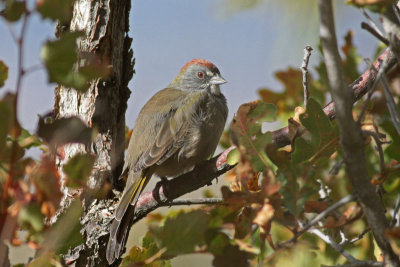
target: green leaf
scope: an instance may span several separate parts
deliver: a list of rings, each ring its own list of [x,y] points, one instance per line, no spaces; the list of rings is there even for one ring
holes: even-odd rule
[[[268,132],[266,133],[262,133],[262,122],[270,122],[275,120],[277,111],[275,105],[258,101],[248,103],[242,104],[239,108],[237,114],[234,119],[231,126],[232,132],[232,139],[235,145],[238,147],[241,154],[245,154],[250,157],[255,171],[263,171],[268,166],[272,166],[265,152],[266,145],[272,143],[272,133]]]
[[[0,61],[0,88],[4,86],[6,79],[7,81],[8,75],[8,67],[1,59]]]
[[[148,258],[152,256],[157,253],[160,249],[157,245],[156,241],[155,240],[152,235],[148,232],[145,235],[142,240],[142,244],[143,248],[147,250],[146,252]]]
[[[224,248],[221,254],[214,254],[213,266],[218,267],[235,266],[239,266],[244,267],[249,266],[248,257],[249,259],[249,254],[245,252],[240,250],[238,246],[234,246],[230,245]]]
[[[91,142],[93,137],[94,133],[93,129],[87,127],[85,123],[78,117],[71,117],[69,118],[63,118],[55,120],[54,122],[46,123],[42,117],[39,121],[38,130],[38,136],[42,138],[47,142],[56,145],[61,145],[69,143],[81,143],[86,144]]]
[[[81,51],[79,61],[77,54],[77,39],[84,34],[81,32],[68,32],[63,34],[59,40],[49,41],[42,47],[41,56],[47,69],[49,76],[49,82],[56,82],[67,87],[71,87],[83,92],[88,89],[90,80],[108,76],[111,70],[107,63],[99,59],[97,55],[90,53]]]
[[[71,19],[72,15],[72,7],[73,1],[71,0],[39,0],[41,1],[37,1],[37,8],[38,12],[42,15],[43,18],[48,18],[55,21],[59,20],[61,23],[66,22],[67,22]]]
[[[77,154],[72,158],[63,166],[63,170],[68,177],[66,182],[66,186],[73,188],[80,188],[85,186],[87,179],[91,173],[95,160],[95,156],[88,154]]]
[[[272,122],[276,120],[277,114],[277,109],[275,105],[270,103],[260,102],[249,112],[249,117],[255,120],[259,123],[266,122]]]
[[[154,239],[147,232],[142,241],[143,249],[137,246],[133,246],[129,251],[128,256],[124,257],[122,261],[121,266],[131,266],[136,264],[141,266],[143,265],[147,267],[170,267],[172,266],[169,260],[159,259],[154,261],[149,264],[143,264],[144,261],[150,258],[160,251]]]
[[[338,142],[338,132],[337,127],[332,124],[329,119],[324,113],[319,103],[312,98],[311,97],[308,101],[306,112],[300,116],[300,121],[310,134],[310,140],[306,140],[303,136],[295,140],[295,148],[292,154],[292,162],[295,164],[309,160],[315,161],[329,157],[336,149]]]
[[[41,56],[49,73],[49,82],[56,82],[68,87],[72,87],[83,91],[88,89],[87,80],[73,69],[74,65],[77,61],[77,39],[83,34],[80,32],[68,32],[63,34],[59,40],[49,41],[42,47]]]
[[[5,3],[5,9],[3,14],[4,18],[10,22],[15,22],[19,20],[24,12],[25,12],[26,6],[25,1],[11,0],[6,0]]]
[[[57,254],[65,254],[69,248],[75,247],[83,242],[82,236],[80,232],[82,226],[80,223],[80,218],[83,210],[81,201],[78,199],[73,201],[66,211],[66,212],[62,214],[55,224],[53,225],[44,242],[43,247],[48,250],[53,251]]]
[[[380,125],[384,130],[391,138],[391,144],[387,146],[384,150],[385,154],[390,158],[395,160],[400,161],[400,152],[399,154],[400,148],[400,137],[395,128],[389,114],[386,114],[382,119]]]
[[[152,235],[160,248],[167,248],[166,254],[172,255],[190,253],[194,252],[196,246],[203,245],[205,241],[204,238],[205,233],[208,227],[208,216],[204,211],[198,210],[194,210],[196,211],[184,212],[179,213],[176,217],[167,219],[163,227],[150,227],[149,231]]]
[[[41,145],[42,145],[42,143],[38,137],[37,138],[36,134],[30,134],[29,131],[23,128],[21,130],[21,134],[18,136],[17,141],[20,146],[26,149],[28,149],[32,147],[37,147]]]
[[[208,243],[208,248],[207,250],[213,254],[222,255],[226,247],[229,246],[231,241],[230,240],[228,236],[224,233],[218,232],[217,234],[213,236],[213,239],[209,242]]]
[[[56,258],[53,252],[46,252],[37,257],[29,262],[28,267],[59,267],[63,266]]]
[[[221,226],[225,223],[232,223],[236,221],[236,217],[238,213],[239,212],[235,209],[230,208],[225,206],[216,206],[210,211],[209,222],[209,228],[213,228],[217,229],[222,227]]]
[[[227,161],[228,165],[232,166],[238,163],[240,157],[239,150],[238,152],[237,148],[232,149],[229,153],[228,152],[226,163]]]
[[[27,229],[32,230],[35,232],[39,232],[43,230],[44,226],[44,216],[42,215],[40,207],[38,203],[33,202],[33,203],[28,204],[20,207],[20,209],[18,215],[18,224],[24,228]]]

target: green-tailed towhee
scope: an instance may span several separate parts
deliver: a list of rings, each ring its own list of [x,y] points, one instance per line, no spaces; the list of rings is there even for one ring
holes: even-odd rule
[[[130,141],[121,177],[128,175],[126,185],[120,201],[115,213],[115,218],[111,226],[106,256],[110,264],[119,258],[125,245],[133,216],[135,206],[139,196],[150,179],[154,175],[161,177],[173,177],[191,170],[197,164],[213,155],[225,125],[228,111],[226,99],[220,91],[219,85],[226,82],[221,76],[217,67],[210,62],[202,59],[193,59],[184,66],[178,75],[168,87],[158,92],[144,105],[137,118]]]

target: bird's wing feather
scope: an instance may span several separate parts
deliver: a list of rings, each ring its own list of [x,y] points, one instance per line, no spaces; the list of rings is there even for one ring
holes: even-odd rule
[[[170,157],[184,145],[184,137],[190,127],[191,123],[190,121],[196,111],[197,106],[195,102],[200,101],[202,96],[201,92],[193,95],[187,100],[183,102],[179,107],[177,104],[175,108],[171,109],[158,131],[155,141],[150,146],[139,158],[134,167],[134,173],[156,164],[160,164]]]

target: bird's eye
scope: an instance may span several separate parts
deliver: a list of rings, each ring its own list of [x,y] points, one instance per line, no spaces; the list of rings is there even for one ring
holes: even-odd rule
[[[197,75],[200,79],[203,79],[204,77],[204,73],[202,72],[198,72]]]

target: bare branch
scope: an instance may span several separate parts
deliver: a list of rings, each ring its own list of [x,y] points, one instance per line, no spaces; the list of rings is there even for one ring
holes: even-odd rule
[[[368,31],[369,32],[375,37],[382,42],[388,46],[389,44],[389,40],[386,39],[380,32],[376,31],[376,29],[367,23],[363,22],[361,24],[361,28]]]
[[[336,115],[340,133],[340,139],[346,166],[346,172],[351,183],[354,191],[362,207],[367,220],[371,228],[376,241],[382,252],[386,266],[399,266],[400,262],[390,245],[384,234],[389,225],[385,217],[384,209],[371,183],[367,172],[363,138],[361,130],[359,126],[353,119],[352,112],[353,96],[344,82],[341,61],[338,51],[336,35],[334,25],[332,2],[331,0],[319,0],[320,30],[320,34],[324,57],[327,69],[329,84],[334,102],[336,106]]]
[[[388,65],[388,61],[383,61],[380,69],[378,71],[375,67],[373,63],[372,65],[370,59],[365,58],[365,63],[366,61],[369,66],[370,64],[370,70],[375,73],[376,73],[376,78],[372,84],[370,90],[369,88],[368,97],[362,109],[358,118],[357,123],[360,124],[365,113],[369,103],[371,99],[371,97],[376,88],[378,83],[382,78],[387,71]]]
[[[364,231],[356,237],[349,240],[343,240],[342,242],[338,243],[343,246],[350,244],[352,244],[360,240],[364,237],[364,235],[368,233],[371,229],[369,227],[365,229],[364,230]]]
[[[36,64],[26,68],[25,70],[25,74],[29,74],[39,70],[43,68],[44,68],[43,64],[39,63],[40,64]]]
[[[321,232],[320,230],[314,228],[309,230],[308,231],[308,232],[316,235],[329,245],[334,249],[340,253],[348,260],[352,263],[358,263],[359,261],[352,256],[347,252],[345,251],[343,247],[334,241],[332,237]]]
[[[364,8],[361,8],[363,14],[366,18],[368,21],[370,25],[375,31],[376,32],[381,36],[383,37],[383,33],[381,32],[379,28],[369,15],[365,10]]]
[[[379,137],[377,133],[372,131],[368,131],[364,130],[363,133],[368,135],[372,137],[374,140],[376,144],[376,148],[378,151],[380,159],[380,172],[383,173],[384,173],[385,169],[384,154],[382,147],[382,144],[384,143],[381,142]]]
[[[304,54],[303,61],[301,67],[303,80],[304,96],[304,107],[308,106],[307,105],[308,100],[309,96],[308,83],[308,67],[309,59],[311,55],[311,51],[313,50],[311,46],[307,45],[304,49]]]
[[[398,220],[397,219],[400,208],[400,194],[398,194],[398,195],[395,206],[393,213],[391,222],[390,226],[393,227],[397,224]]]
[[[400,23],[396,14],[397,10],[395,5],[387,5],[385,9],[385,11],[381,16],[382,25],[385,32],[388,37],[390,44],[391,51],[395,54],[398,59],[400,58]]]
[[[386,78],[383,74],[381,81],[382,87],[383,85],[386,100],[386,104],[388,108],[393,124],[397,131],[400,136],[400,113],[395,102],[394,101],[393,97],[389,89],[389,86]]]
[[[340,207],[356,199],[354,195],[348,195],[337,202],[320,213],[316,216],[306,225],[299,231],[289,240],[282,243],[278,245],[280,247],[285,246],[296,241],[303,233],[307,232],[307,231],[330,213]]]

